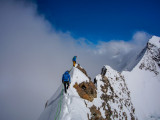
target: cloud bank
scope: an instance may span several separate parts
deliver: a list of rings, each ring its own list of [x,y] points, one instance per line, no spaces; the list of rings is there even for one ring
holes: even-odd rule
[[[125,64],[126,60],[128,61],[131,59],[128,55],[133,56],[143,48],[147,41],[150,35],[142,31],[136,32],[133,36],[132,40],[125,42],[122,40],[112,40],[108,42],[104,42],[100,41],[97,45],[94,45],[84,38],[74,39],[69,32],[64,33],[60,31],[55,30],[49,22],[45,19],[43,15],[39,15],[35,4],[25,2],[25,1],[12,1],[0,1],[0,57],[1,55],[0,64],[0,120],[33,120],[37,119],[44,108],[43,106],[49,97],[54,93],[57,88],[61,83],[61,77],[65,70],[70,69],[72,65],[72,57],[77,54],[78,58],[78,62],[87,70],[89,74],[92,78],[99,73],[102,66],[108,64],[117,70],[121,70]]]

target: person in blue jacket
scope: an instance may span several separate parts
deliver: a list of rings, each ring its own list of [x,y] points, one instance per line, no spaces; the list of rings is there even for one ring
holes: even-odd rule
[[[75,68],[76,60],[77,56],[74,56],[72,60],[73,61],[73,65]]]
[[[66,93],[67,93],[67,89],[68,89],[71,82],[70,77],[69,71],[68,70],[63,74],[62,79],[62,83],[64,84],[65,92]]]

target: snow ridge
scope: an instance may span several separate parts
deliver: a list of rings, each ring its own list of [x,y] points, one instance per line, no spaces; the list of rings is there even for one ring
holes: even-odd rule
[[[109,66],[105,66],[107,70],[105,76],[100,75],[100,74],[96,76],[97,82],[97,92],[98,94],[97,99],[96,97],[92,103],[86,101],[88,107],[95,106],[100,110],[102,115],[102,119],[110,119],[114,120],[125,119],[130,119],[135,120],[136,118],[135,114],[135,110],[131,101],[130,94],[130,93],[125,83],[125,79],[124,78],[121,74],[114,70],[110,67]]]
[[[73,66],[73,70],[71,72],[71,84],[69,89],[68,90],[67,94],[63,94],[62,101],[61,111],[58,117],[58,119],[63,120],[97,120],[95,119],[103,120],[110,119],[114,120],[125,119],[136,119],[134,112],[135,110],[131,101],[130,94],[127,87],[125,83],[125,81],[121,74],[117,72],[108,66],[106,66],[107,70],[105,76],[100,75],[100,74],[96,76],[97,82],[97,90],[96,88],[97,94],[97,98],[96,98],[91,102],[85,99],[82,99],[79,95],[74,87],[75,83],[79,84],[83,82],[91,82],[88,76],[84,74],[81,70]],[[50,100],[48,100],[45,110],[44,110],[39,119],[40,120],[52,120],[55,118],[58,107],[58,103],[59,103],[61,97],[60,96],[61,90],[63,87],[62,84]]]
[[[125,79],[130,92],[131,92],[131,95],[132,101],[135,107],[136,111],[135,111],[138,118],[138,119],[143,120],[160,120],[160,103],[159,105],[160,97],[160,93],[159,95],[160,87],[160,37],[153,36],[148,42],[146,48],[144,55],[140,61],[134,68],[133,70],[129,72],[127,71],[123,71],[122,74],[122,76],[123,74]]]
[[[61,93],[63,90],[63,85],[60,86],[56,92],[51,98],[51,99],[47,101],[45,110],[42,113],[39,120],[51,120],[55,119],[66,120],[125,120],[138,120],[136,119],[143,120],[160,120],[160,106],[159,102],[160,100],[160,96],[158,92],[160,91],[160,37],[153,36],[149,41],[146,46],[141,53],[136,61],[138,64],[130,71],[124,71],[120,73],[114,70],[109,66],[106,65],[105,67],[107,70],[105,74],[103,75],[100,74],[96,76],[97,83],[93,88],[96,92],[96,96],[91,100],[86,100],[86,94],[92,94],[92,90],[91,92],[87,90],[87,86],[85,86],[85,82],[88,86],[88,82],[92,82],[90,77],[88,76],[86,70],[79,65],[77,65],[72,69],[71,73],[71,84],[68,90],[68,93],[61,95]],[[61,110],[57,117],[57,111],[59,108],[59,101],[61,101]],[[76,84],[82,93],[81,93],[77,92],[75,85]],[[84,95],[83,93],[86,92]]]
[[[147,49],[140,63],[140,64],[139,68],[142,69],[143,69],[147,70],[152,71],[157,75],[159,74],[160,62],[160,38],[155,36],[153,36],[149,41],[147,44]]]

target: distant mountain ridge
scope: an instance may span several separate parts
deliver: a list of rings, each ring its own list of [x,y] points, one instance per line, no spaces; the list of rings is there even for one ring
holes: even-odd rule
[[[136,110],[136,114],[140,120],[160,120],[160,103],[159,105],[160,97],[160,93],[159,95],[160,87],[160,37],[154,36],[148,41],[148,42],[143,52],[143,56],[142,57],[135,67],[130,72],[128,71],[123,71],[122,74],[125,77],[127,85],[131,93],[131,96],[133,104],[134,105]]]
[[[160,38],[155,36],[153,36],[152,39],[151,38],[147,44],[146,52],[145,53],[143,59],[142,57],[142,61],[139,67],[141,69],[150,70],[148,71],[153,71],[156,75],[159,74],[160,64]]]

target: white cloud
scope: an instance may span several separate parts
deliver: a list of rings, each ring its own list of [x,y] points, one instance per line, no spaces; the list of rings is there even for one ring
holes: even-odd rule
[[[0,119],[5,120],[35,120],[39,116],[43,109],[44,105],[46,101],[53,93],[61,83],[61,76],[65,70],[70,69],[72,65],[72,57],[77,54],[78,60],[81,64],[89,73],[93,78],[96,74],[100,73],[100,70],[103,65],[108,64],[117,69],[121,68],[125,62],[123,61],[126,56],[136,49],[135,43],[141,44],[146,42],[145,34],[136,33],[133,38],[130,42],[119,41],[101,42],[96,46],[94,45],[84,38],[75,39],[71,36],[69,32],[65,33],[60,31],[56,31],[51,25],[44,17],[37,14],[35,5],[17,1],[16,2],[11,0],[12,1],[0,1],[0,57],[1,55],[0,64],[0,108]],[[141,42],[137,41],[141,37]]]
[[[131,51],[132,50],[138,49],[137,48],[137,47],[141,49],[142,48],[146,45],[147,41],[151,38],[151,35],[143,31],[137,31],[133,36],[131,40],[127,42],[126,42],[122,40],[112,40],[108,42],[99,42],[99,44],[97,46],[97,50],[94,52],[97,54],[106,54],[107,52],[111,53],[110,52],[114,54],[121,53],[125,54]]]
[[[123,41],[118,40],[120,41],[114,41],[104,42],[100,42],[97,46],[97,51],[95,51],[95,53],[104,54],[113,53],[113,55],[115,55],[119,53],[124,53],[125,54],[131,50],[133,49],[133,45]]]
[[[137,45],[142,46],[144,46],[148,40],[151,36],[151,35],[143,31],[139,31],[137,32],[133,35],[132,42]]]

